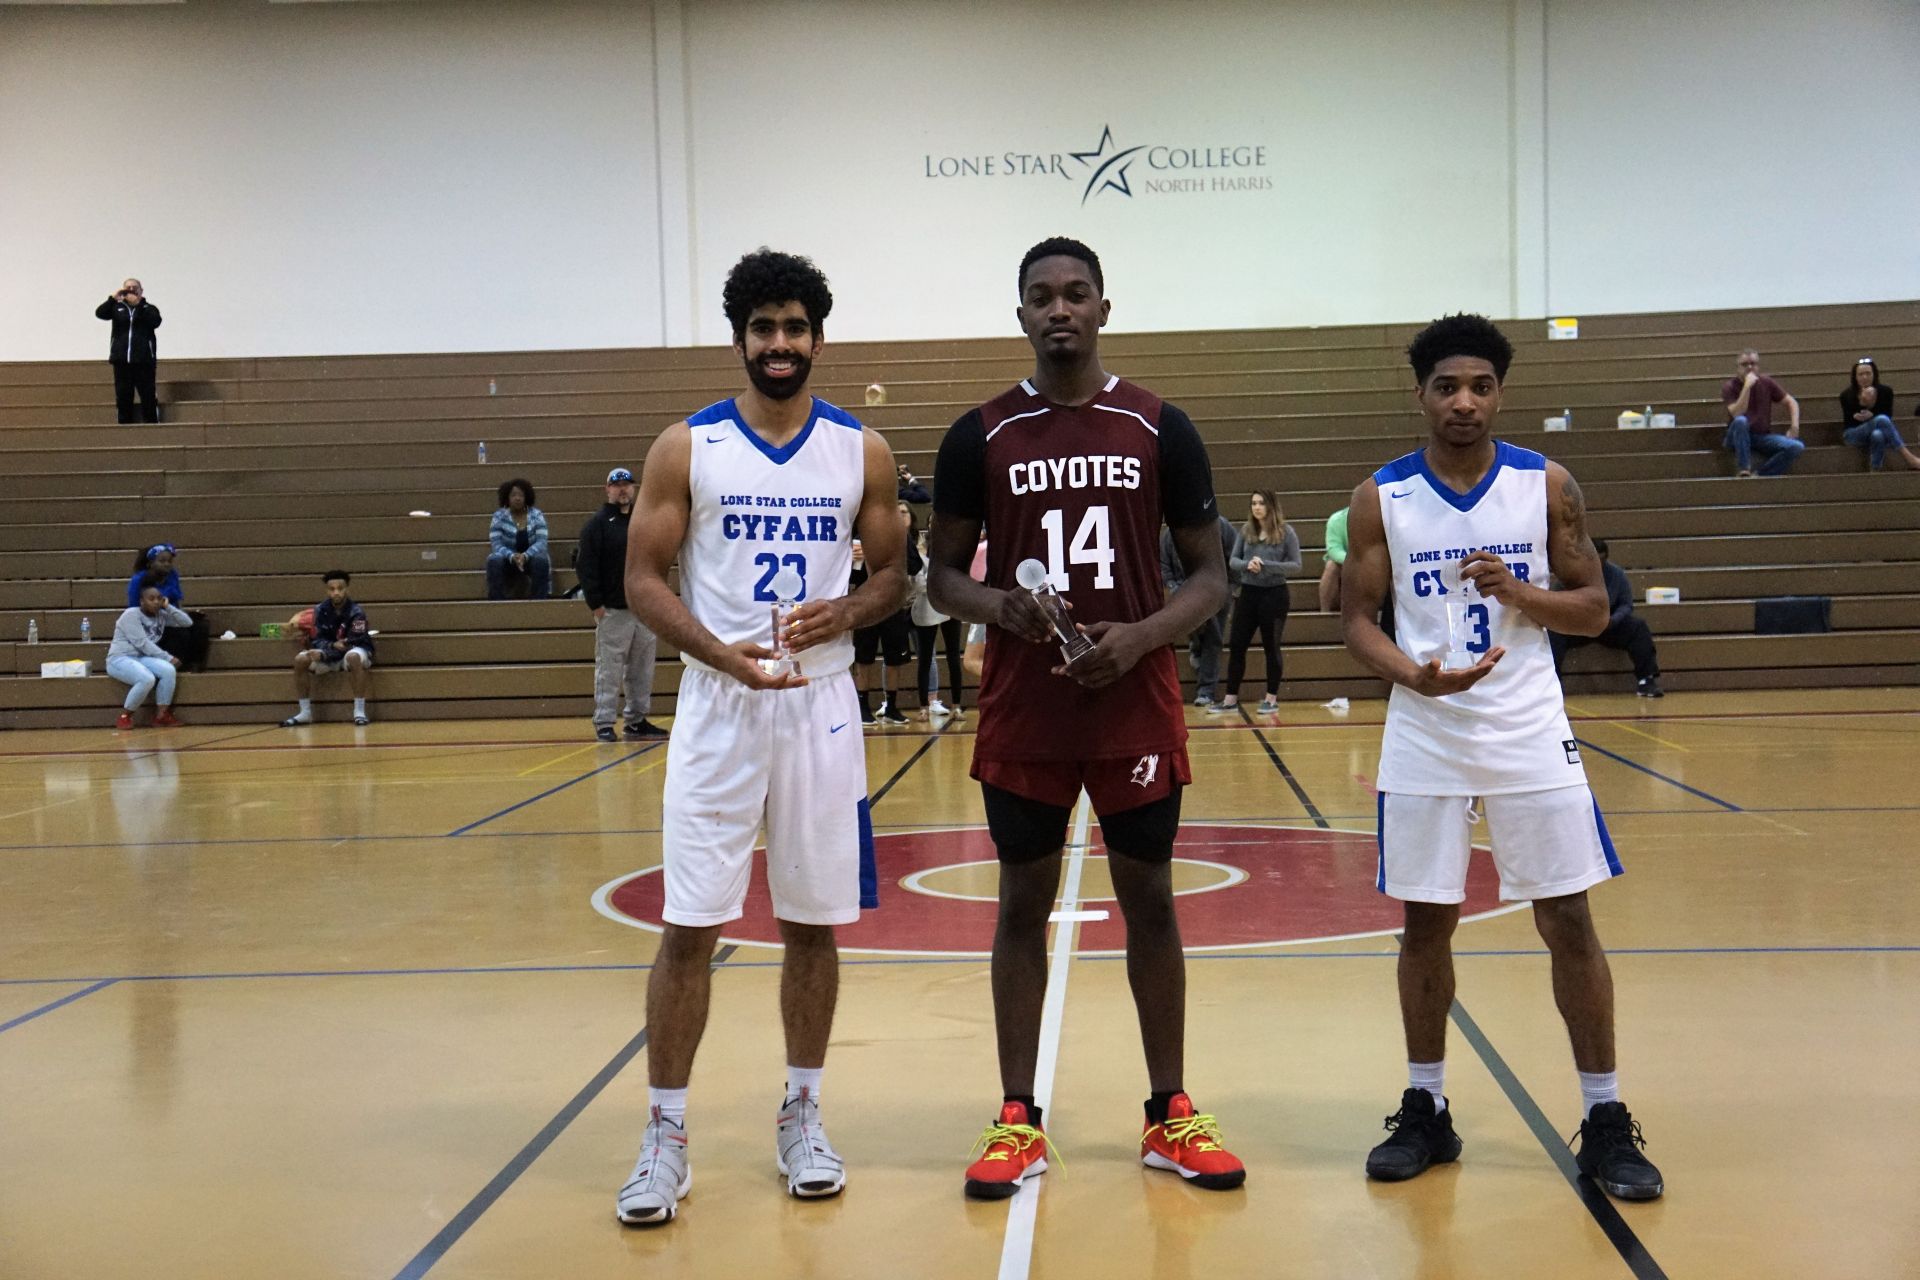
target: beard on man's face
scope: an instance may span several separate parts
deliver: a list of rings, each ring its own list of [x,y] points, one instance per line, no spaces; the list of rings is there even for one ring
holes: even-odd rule
[[[777,377],[766,372],[762,365],[775,353],[764,353],[755,359],[744,362],[748,377],[755,389],[770,399],[783,401],[792,398],[809,382],[812,359],[798,350],[778,353],[780,360],[792,362],[792,372],[784,377]]]

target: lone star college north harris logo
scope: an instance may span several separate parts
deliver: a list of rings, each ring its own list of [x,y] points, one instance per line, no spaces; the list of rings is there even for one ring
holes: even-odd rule
[[[1037,178],[1065,181],[1081,186],[1081,205],[1102,196],[1130,199],[1143,196],[1273,191],[1274,181],[1267,173],[1267,147],[1263,144],[1236,142],[1195,145],[1148,143],[1124,146],[1116,142],[1111,126],[1103,126],[1098,143],[1089,149],[1039,152],[1019,150],[959,155],[923,155],[923,175],[932,180],[1010,179]]]

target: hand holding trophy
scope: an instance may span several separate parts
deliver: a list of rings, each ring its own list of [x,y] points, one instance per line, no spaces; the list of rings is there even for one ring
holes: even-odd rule
[[[1069,665],[1094,650],[1094,642],[1081,633],[1069,615],[1068,605],[1051,585],[1044,565],[1038,559],[1025,559],[1016,568],[1016,582],[1031,593],[1046,615],[1056,637],[1060,640],[1063,659]]]
[[[774,656],[757,660],[761,668],[767,675],[778,677],[789,673],[795,669],[795,659],[787,644],[787,623],[805,586],[800,576],[791,566],[783,567],[774,575],[770,588],[775,597],[774,603],[770,606],[772,639],[769,646]]]

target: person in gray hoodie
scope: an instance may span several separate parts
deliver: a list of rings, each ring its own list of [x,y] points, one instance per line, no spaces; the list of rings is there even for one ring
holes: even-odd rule
[[[140,589],[139,605],[126,609],[116,621],[106,660],[107,674],[131,687],[115,727],[124,730],[133,728],[133,712],[154,692],[156,709],[152,722],[155,727],[169,727],[178,723],[171,710],[180,660],[164,651],[157,641],[167,627],[191,627],[191,617],[167,601],[157,580],[165,576],[151,571]]]
[[[1262,490],[1250,494],[1250,517],[1240,531],[1229,559],[1229,570],[1241,584],[1232,617],[1226,689],[1223,699],[1208,710],[1224,712],[1237,708],[1239,691],[1245,675],[1246,655],[1256,628],[1266,653],[1265,696],[1257,709],[1265,715],[1277,712],[1277,695],[1282,672],[1281,637],[1289,607],[1287,573],[1299,573],[1303,561],[1298,534],[1285,520],[1274,492]]]

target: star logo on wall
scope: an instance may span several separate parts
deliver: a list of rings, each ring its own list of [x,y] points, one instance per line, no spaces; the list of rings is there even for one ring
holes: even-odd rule
[[[1097,147],[1089,151],[1070,152],[1071,157],[1092,168],[1083,196],[1083,205],[1095,194],[1110,189],[1128,197],[1132,196],[1127,172],[1137,153],[1145,149],[1145,144],[1119,150],[1114,143],[1110,126],[1105,126]]]

